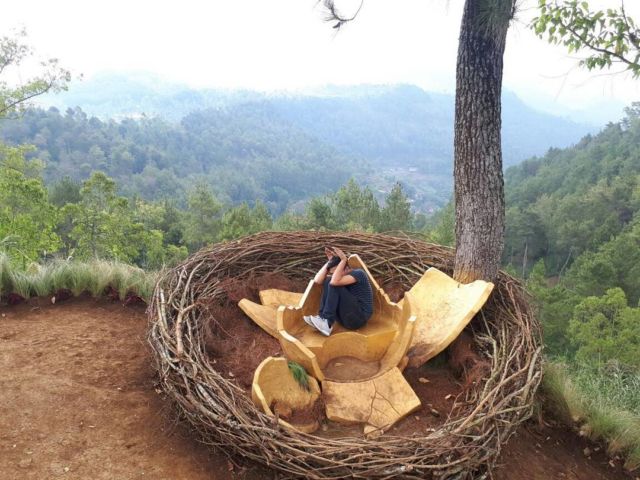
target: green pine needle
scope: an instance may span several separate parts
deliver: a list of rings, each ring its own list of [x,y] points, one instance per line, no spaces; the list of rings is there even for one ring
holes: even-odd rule
[[[311,391],[310,390],[308,375],[304,367],[298,363],[292,361],[288,361],[288,367],[295,380],[299,385],[302,388],[307,391]]]

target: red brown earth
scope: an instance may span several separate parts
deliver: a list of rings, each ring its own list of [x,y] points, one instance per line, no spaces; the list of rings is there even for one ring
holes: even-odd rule
[[[80,298],[53,305],[46,299],[35,299],[26,304],[0,308],[0,477],[7,480],[63,478],[76,479],[159,479],[210,480],[275,478],[274,472],[254,465],[234,466],[223,454],[198,443],[187,427],[175,423],[170,404],[156,388],[149,350],[145,338],[147,322],[143,307],[125,306],[117,302]],[[611,466],[604,452],[560,426],[532,424],[522,428],[503,451],[495,478],[499,480],[560,479],[629,480],[617,461]],[[424,367],[406,370],[410,382],[435,409],[445,409],[444,390],[454,388],[446,368]],[[400,423],[392,433],[398,434],[408,427]],[[589,458],[583,452],[588,446],[592,453]],[[419,382],[419,378],[428,378],[428,383]],[[414,414],[427,417],[427,411]]]

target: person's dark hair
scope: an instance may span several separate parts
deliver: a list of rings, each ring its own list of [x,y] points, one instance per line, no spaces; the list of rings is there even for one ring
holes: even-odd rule
[[[327,266],[327,268],[330,269],[336,267],[340,262],[340,258],[336,256],[334,256],[328,261]]]

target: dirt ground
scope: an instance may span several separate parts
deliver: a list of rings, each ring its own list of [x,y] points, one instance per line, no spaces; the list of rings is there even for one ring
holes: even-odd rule
[[[143,307],[122,306],[119,302],[85,299],[70,300],[54,305],[44,299],[33,300],[26,304],[0,308],[0,466],[0,478],[9,480],[62,478],[75,479],[158,479],[211,480],[276,478],[272,472],[257,466],[235,467],[221,452],[214,452],[197,442],[186,427],[174,423],[169,403],[156,389],[149,351],[145,341],[146,318]],[[531,425],[522,428],[503,452],[496,479],[533,479],[628,480],[636,477],[625,475],[617,461],[612,468],[604,453],[561,427]],[[416,377],[424,375],[436,383],[435,371],[414,372]],[[583,453],[587,445],[593,453],[588,457]],[[425,383],[420,387],[427,390],[432,383]]]

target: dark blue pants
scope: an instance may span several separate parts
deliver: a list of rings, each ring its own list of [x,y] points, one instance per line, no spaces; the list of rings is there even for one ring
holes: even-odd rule
[[[323,290],[320,305],[319,315],[327,320],[330,326],[337,320],[342,326],[348,329],[356,329],[360,328],[366,324],[368,317],[362,312],[357,299],[345,286],[334,286],[330,285],[330,279],[326,278],[323,284]]]

